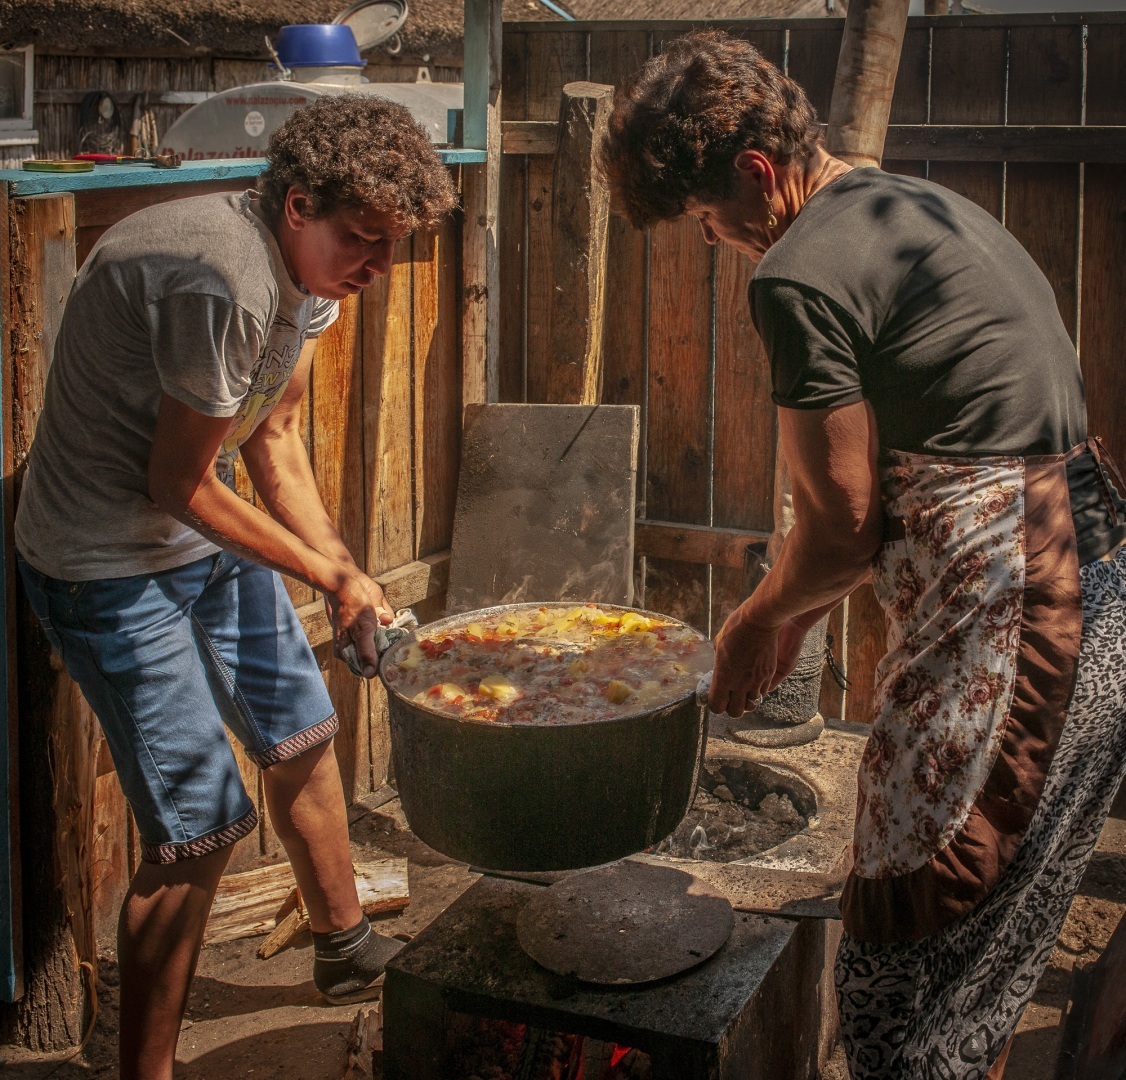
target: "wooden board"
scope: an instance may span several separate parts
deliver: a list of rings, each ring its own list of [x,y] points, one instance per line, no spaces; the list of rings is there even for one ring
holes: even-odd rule
[[[629,604],[632,599],[632,569],[638,424],[636,407],[493,404],[467,406],[450,570],[449,611],[465,611],[500,603],[566,600]]]
[[[500,185],[498,273],[500,282],[499,401],[518,402],[525,400],[525,311],[527,263],[526,227],[527,221],[528,162],[525,157],[504,155],[500,169]],[[527,106],[527,78],[526,35],[510,31],[503,36],[502,105],[504,119],[525,120]]]
[[[650,299],[648,337],[649,345],[646,517],[692,524],[709,524],[712,456],[710,443],[712,362],[711,333],[713,250],[704,242],[697,220],[686,217],[650,229]],[[645,606],[685,621],[706,633],[710,630],[709,572],[706,567],[650,558],[646,563]]]
[[[551,311],[554,284],[554,246],[552,236],[552,198],[554,161],[551,157],[535,157],[528,160],[527,185],[528,192],[526,333],[527,349],[527,401],[547,403],[550,351]],[[587,35],[580,33],[561,33],[550,35],[530,35],[527,44],[528,119],[558,121],[563,84],[587,77]]]
[[[364,388],[360,301],[353,297],[341,304],[340,318],[319,338],[311,376],[312,432],[311,456],[314,474],[325,509],[355,559],[362,565],[365,551],[365,471],[356,459],[365,443],[362,437]],[[354,678],[344,664],[330,658],[326,650],[325,680],[341,725],[334,744],[347,800],[370,789],[370,763],[368,751],[368,717],[366,681]]]

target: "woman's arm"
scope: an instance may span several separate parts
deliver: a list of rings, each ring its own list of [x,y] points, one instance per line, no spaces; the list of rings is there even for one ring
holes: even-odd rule
[[[866,401],[830,409],[818,410],[779,409],[780,445],[790,471],[795,521],[771,570],[751,596],[729,617],[716,641],[716,663],[709,703],[713,711],[738,716],[747,710],[748,702],[768,692],[791,670],[805,632],[867,576],[870,563],[883,538],[883,518],[877,475],[878,440],[874,415]]]

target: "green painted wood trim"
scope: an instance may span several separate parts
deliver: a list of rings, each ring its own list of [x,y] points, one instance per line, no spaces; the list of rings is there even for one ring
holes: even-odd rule
[[[266,161],[262,157],[236,160],[187,161],[175,169],[160,169],[149,166],[96,166],[92,172],[55,174],[30,172],[22,170],[0,170],[0,182],[8,183],[10,196],[15,197],[37,194],[188,183],[229,179],[244,179],[251,181],[266,168]],[[484,162],[487,156],[483,150],[437,149],[438,154],[443,163],[451,166]]]

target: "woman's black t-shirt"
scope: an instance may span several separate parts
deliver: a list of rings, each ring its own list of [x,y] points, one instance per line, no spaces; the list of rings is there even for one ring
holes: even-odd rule
[[[867,399],[874,410],[882,447],[923,454],[983,456],[1063,453],[1087,436],[1083,386],[1076,351],[1060,319],[1053,290],[1028,253],[993,216],[957,194],[926,181],[867,168],[850,171],[811,197],[781,239],[766,253],[750,285],[751,313],[771,360],[775,403],[798,409],[828,408]]]

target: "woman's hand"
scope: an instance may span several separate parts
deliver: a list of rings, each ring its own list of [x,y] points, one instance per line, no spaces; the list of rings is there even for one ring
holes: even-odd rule
[[[774,685],[772,681],[779,664],[779,629],[758,626],[744,618],[738,609],[728,618],[715,641],[715,662],[708,708],[714,713],[726,713],[733,718],[757,708],[762,696]]]
[[[375,677],[378,667],[378,655],[374,636],[380,624],[387,625],[393,621],[394,615],[379,585],[369,577],[357,569],[334,594],[325,593],[325,603],[333,629],[334,656],[343,660],[342,651],[350,642],[354,645],[365,678]]]

